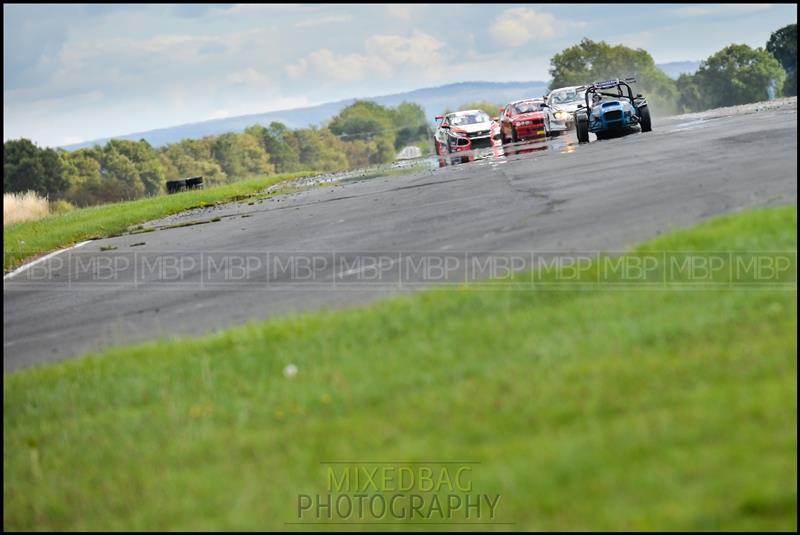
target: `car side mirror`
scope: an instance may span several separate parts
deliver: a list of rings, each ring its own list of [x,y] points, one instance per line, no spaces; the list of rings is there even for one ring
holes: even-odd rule
[[[496,122],[499,121],[499,117],[493,117],[492,120]]]
[[[540,107],[544,108],[548,108],[549,106],[548,104],[544,103],[540,105],[542,106]]]
[[[643,98],[643,95],[642,94],[638,94],[637,93],[636,98]]]
[[[441,125],[440,126],[440,127],[446,129],[450,129],[450,125],[448,124],[443,124]]]
[[[582,104],[578,104],[577,108],[580,109],[584,108],[586,106]]]

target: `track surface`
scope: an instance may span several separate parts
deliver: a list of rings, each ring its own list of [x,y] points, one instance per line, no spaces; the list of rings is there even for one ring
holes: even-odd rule
[[[249,253],[271,251],[323,253],[367,252],[618,251],[669,229],[691,225],[714,215],[755,206],[797,203],[797,123],[796,98],[776,107],[751,106],[654,121],[654,132],[577,146],[568,138],[556,138],[534,152],[408,175],[317,188],[251,205],[243,203],[168,218],[160,224],[222,219],[216,222],[94,241],[75,252],[58,255],[56,259],[145,255],[168,252]],[[4,281],[4,372],[9,372],[114,345],[178,334],[199,333],[280,314],[361,304],[404,289],[398,287],[357,285],[333,289],[330,282],[337,272],[332,266],[323,266],[313,277],[322,284],[279,285],[269,288],[264,283],[268,263],[245,281],[224,287],[199,287],[200,269],[182,271],[183,286],[138,280],[134,289],[129,283],[67,285],[71,271],[49,262]],[[123,283],[143,261],[139,256],[128,270],[119,269]],[[100,252],[100,247],[117,246],[113,253]],[[32,283],[33,274],[48,281]]]

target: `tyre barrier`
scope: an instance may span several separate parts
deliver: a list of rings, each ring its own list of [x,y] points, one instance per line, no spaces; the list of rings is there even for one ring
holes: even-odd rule
[[[175,180],[171,181],[166,181],[166,189],[168,194],[171,194],[186,190],[186,180]]]
[[[203,176],[197,176],[193,177],[185,178],[186,188],[189,189],[196,189],[204,187]]]
[[[189,177],[184,179],[168,181],[166,183],[166,189],[168,194],[176,193],[190,189],[196,189],[203,188],[204,186],[203,176],[196,176],[194,177]]]

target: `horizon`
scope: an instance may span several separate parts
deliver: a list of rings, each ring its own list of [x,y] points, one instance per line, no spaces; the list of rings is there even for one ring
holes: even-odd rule
[[[317,107],[352,101],[368,100],[412,93],[419,91],[444,88],[450,86],[465,84],[485,84],[489,83],[501,85],[506,84],[548,84],[548,80],[505,81],[483,80],[463,80],[432,86],[420,87],[406,91],[379,95],[373,95],[347,98],[313,104],[306,106],[259,111],[226,117],[214,118],[154,128],[142,131],[108,135],[100,138],[91,139],[69,144],[56,146],[52,148],[63,148],[70,150],[89,143],[146,134],[153,132],[194,125],[230,120],[271,113],[289,112],[310,109]]]
[[[497,72],[505,82],[548,82],[550,57],[585,37],[648,50],[657,64],[701,61],[730,43],[729,35],[738,35],[736,42],[763,47],[771,32],[796,20],[796,5],[748,4],[726,5],[665,4],[629,5],[465,5],[454,11],[451,6],[399,5],[197,5],[42,6],[4,5],[4,140],[27,137],[41,146],[67,146],[101,139],[221,119],[311,107],[352,99],[366,99],[461,83],[498,81],[491,78]],[[447,20],[453,31],[441,31],[441,20]],[[635,33],[624,22],[637,20]]]

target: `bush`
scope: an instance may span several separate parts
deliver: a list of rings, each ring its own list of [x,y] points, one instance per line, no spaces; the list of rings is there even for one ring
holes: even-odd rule
[[[75,206],[69,202],[65,200],[60,199],[60,200],[51,201],[49,204],[49,209],[51,214],[61,214],[69,212],[75,210]]]

